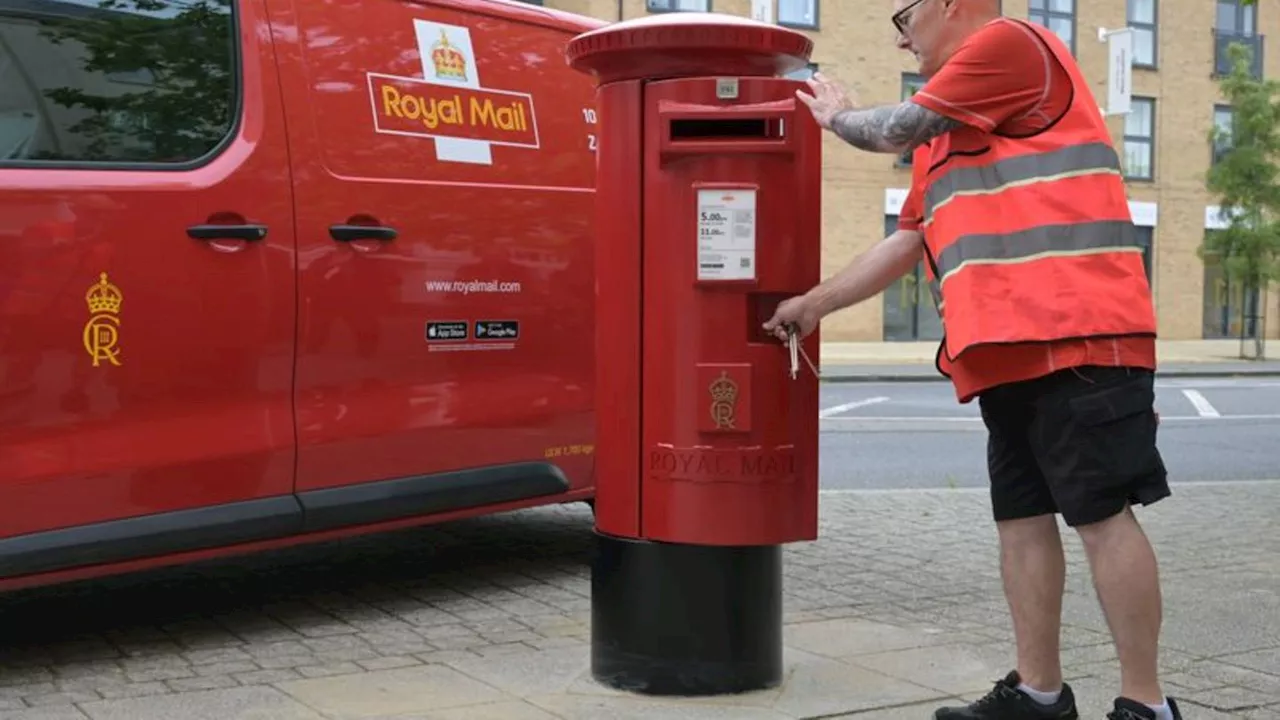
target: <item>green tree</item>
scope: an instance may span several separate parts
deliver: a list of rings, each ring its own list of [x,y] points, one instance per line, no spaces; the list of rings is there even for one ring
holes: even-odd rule
[[[1280,129],[1276,128],[1280,120],[1280,82],[1255,78],[1251,72],[1252,50],[1244,44],[1233,43],[1228,49],[1233,71],[1219,81],[1223,96],[1232,107],[1233,119],[1230,130],[1225,133],[1216,128],[1210,133],[1210,143],[1223,150],[1207,174],[1206,187],[1214,195],[1229,224],[1223,230],[1206,234],[1199,251],[1200,257],[1217,256],[1229,283],[1242,289],[1244,299],[1256,293],[1264,304],[1269,282],[1280,278]],[[1255,328],[1255,358],[1265,359],[1264,329]]]
[[[144,161],[184,161],[203,156],[225,137],[233,120],[230,114],[234,107],[233,47],[229,0],[99,0],[94,17],[49,18],[44,24],[44,35],[55,44],[71,43],[83,47],[82,71],[89,77],[132,75],[146,79],[123,92],[107,82],[92,87],[63,87],[46,90],[46,96],[59,106],[89,110],[89,114],[66,129],[85,139],[87,145],[73,159]]]

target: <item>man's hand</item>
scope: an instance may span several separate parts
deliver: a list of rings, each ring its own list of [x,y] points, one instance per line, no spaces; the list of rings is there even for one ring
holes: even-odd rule
[[[788,299],[779,304],[774,314],[763,326],[765,330],[771,332],[784,342],[788,340],[787,323],[793,323],[798,327],[797,336],[802,339],[812,333],[817,327],[821,319],[821,313],[815,301],[806,294]]]
[[[828,130],[832,130],[832,121],[835,115],[844,110],[851,110],[859,107],[855,93],[852,97],[837,83],[828,79],[822,73],[815,73],[812,78],[806,81],[813,94],[808,94],[801,90],[796,90],[796,95],[809,109],[820,126]]]
[[[856,95],[849,95],[839,84],[816,72],[811,80],[806,81],[813,95],[797,90],[796,95],[808,108],[819,125],[835,134],[850,144],[863,150],[900,155],[935,137],[963,126],[961,122],[927,109],[908,100],[900,103],[863,109],[859,106]]]

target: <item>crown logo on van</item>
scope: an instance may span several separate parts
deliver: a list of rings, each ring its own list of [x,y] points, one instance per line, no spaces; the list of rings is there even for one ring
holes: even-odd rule
[[[445,31],[441,29],[441,38],[432,47],[432,59],[437,77],[467,80],[467,60],[464,54],[456,49],[450,44]]]
[[[86,294],[86,302],[90,313],[118,313],[122,305],[123,295],[119,288],[108,281],[108,273],[102,272],[98,283],[90,287]]]

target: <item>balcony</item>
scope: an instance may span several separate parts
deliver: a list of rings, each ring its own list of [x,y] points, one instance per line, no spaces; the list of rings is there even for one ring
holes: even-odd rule
[[[1214,29],[1215,75],[1220,76],[1230,75],[1233,63],[1228,48],[1235,42],[1246,46],[1252,51],[1251,65],[1252,75],[1257,79],[1263,79],[1263,65],[1264,35],[1245,35],[1235,31]]]

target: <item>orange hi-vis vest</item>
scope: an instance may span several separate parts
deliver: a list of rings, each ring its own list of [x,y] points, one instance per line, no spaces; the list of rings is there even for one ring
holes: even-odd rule
[[[940,350],[952,361],[971,346],[1090,338],[1156,335],[1156,320],[1140,244],[1132,221],[1117,154],[1100,110],[1066,46],[1051,32],[1027,22],[1071,76],[1073,94],[1067,112],[1047,129],[1029,137],[1010,137],[965,126],[938,138],[917,153],[915,162],[928,162],[923,181],[923,224],[930,284],[943,321],[944,339]]]

